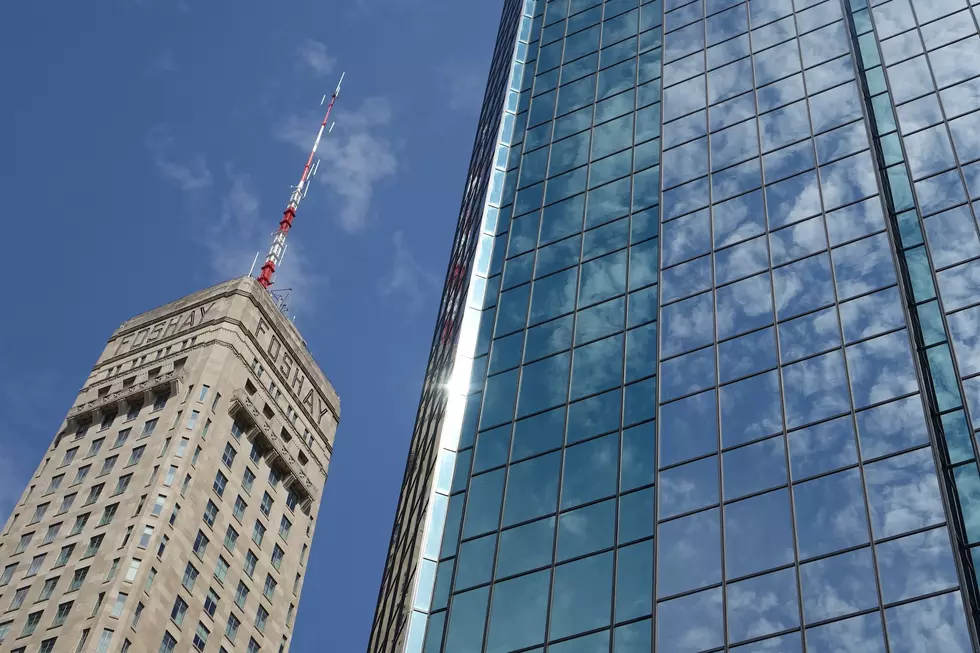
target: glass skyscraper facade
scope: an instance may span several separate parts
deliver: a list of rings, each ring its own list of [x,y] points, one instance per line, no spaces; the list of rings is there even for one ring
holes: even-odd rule
[[[370,653],[708,653],[964,652],[980,650],[976,561],[980,561],[980,479],[976,430],[980,427],[980,223],[980,7],[963,0],[528,0],[505,5],[494,59],[370,645]]]

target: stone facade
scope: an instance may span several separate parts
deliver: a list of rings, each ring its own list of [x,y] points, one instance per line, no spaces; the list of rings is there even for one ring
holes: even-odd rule
[[[112,335],[0,535],[0,651],[136,653],[163,651],[288,651],[339,416],[339,399],[293,326],[253,278],[239,278],[206,289],[126,321]]]

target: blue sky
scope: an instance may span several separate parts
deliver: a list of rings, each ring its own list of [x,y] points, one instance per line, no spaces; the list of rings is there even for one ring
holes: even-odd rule
[[[331,91],[342,69],[348,73],[335,114],[338,126],[323,147],[321,171],[298,217],[277,285],[294,287],[293,314],[311,349],[342,398],[342,418],[294,639],[293,651],[364,651],[390,530],[501,5],[497,2],[456,3],[445,0],[384,0],[209,3],[174,0],[107,0],[95,3],[15,3],[0,26],[0,71],[8,91],[0,110],[4,131],[0,160],[0,215],[4,215],[3,264],[8,291],[0,332],[0,518],[5,519],[110,333],[123,320],[200,288],[247,272],[255,251],[265,251],[320,119],[320,96]]]

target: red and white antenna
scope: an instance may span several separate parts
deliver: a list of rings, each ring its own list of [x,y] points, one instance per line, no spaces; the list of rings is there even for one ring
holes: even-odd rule
[[[257,278],[258,282],[265,288],[269,288],[273,283],[273,278],[277,268],[282,262],[286,247],[286,238],[294,220],[300,203],[308,192],[309,183],[316,174],[320,163],[318,158],[314,164],[314,158],[326,128],[328,135],[333,129],[333,124],[327,125],[333,106],[339,94],[344,75],[343,73],[327,105],[327,109],[300,179],[298,183],[294,188],[280,222],[278,230],[274,235],[270,249]],[[321,107],[327,98],[325,94],[321,100]]]

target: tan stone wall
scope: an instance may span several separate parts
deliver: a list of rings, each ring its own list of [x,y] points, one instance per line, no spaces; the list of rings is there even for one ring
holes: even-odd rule
[[[89,633],[83,651],[97,651],[104,631],[113,631],[106,651],[117,653],[129,640],[131,653],[156,652],[167,632],[177,640],[176,651],[191,651],[199,623],[210,632],[205,651],[246,651],[251,637],[266,651],[288,650],[339,415],[339,399],[294,328],[255,281],[244,277],[215,286],[126,321],[114,332],[0,536],[0,570],[16,564],[9,581],[0,588],[0,632],[7,628],[0,651],[37,651],[43,642],[56,637],[54,651],[75,651],[85,630]],[[181,625],[170,618],[178,595],[188,604]],[[181,585],[188,562],[199,574],[192,588]],[[231,614],[241,622],[233,642],[224,635]],[[40,612],[41,618],[33,634],[21,636],[30,615]],[[76,546],[66,565],[54,567],[62,547]],[[80,589],[68,591],[74,572],[88,568]],[[234,601],[240,581],[250,590],[242,609]],[[74,602],[63,624],[54,624],[59,605]],[[267,528],[261,547],[252,540],[256,520]],[[105,486],[95,503],[84,505],[91,487],[101,483]],[[210,589],[219,597],[213,617],[204,608]],[[91,538],[103,536],[96,554],[82,559]],[[229,525],[239,534],[234,548],[223,545]],[[199,532],[210,541],[200,555],[192,550]],[[80,533],[69,534],[78,515],[90,514]],[[28,588],[22,606],[10,609],[17,589]],[[117,505],[111,523],[99,525],[106,506]],[[49,598],[40,598],[46,580],[59,578]],[[212,526],[203,520],[210,502],[218,509]],[[255,624],[260,605],[268,614],[263,632]],[[119,478],[132,474],[128,487],[113,497]],[[51,504],[39,522],[30,523],[38,505]],[[220,557],[229,566],[223,581],[215,576]],[[26,576],[34,557],[44,554],[36,574]],[[65,495],[77,494],[67,511],[58,514]],[[262,595],[268,576],[277,582],[269,598]],[[43,542],[50,525],[62,524],[50,543]],[[279,534],[283,516],[292,523],[287,538]],[[249,550],[257,557],[250,576],[245,569]],[[219,472],[226,480],[222,495],[213,488]],[[15,552],[23,535],[35,533],[22,552]],[[256,476],[249,491],[243,486],[247,468]],[[80,468],[92,465],[83,481],[72,484]],[[111,470],[99,475],[107,458],[118,456]],[[59,488],[46,494],[53,478],[64,475]],[[152,405],[164,391],[171,394],[162,407]],[[112,447],[123,430],[132,429],[124,443]],[[133,450],[144,446],[142,457],[130,466]],[[134,560],[141,561],[131,580],[126,573]],[[155,430],[143,437],[144,425],[156,419]],[[277,569],[272,560],[276,546],[283,554]],[[276,469],[281,481],[272,486],[269,469]],[[89,456],[93,441],[104,439],[98,452]],[[235,455],[229,466],[224,459],[228,444]],[[267,516],[261,508],[266,493],[271,501]],[[63,465],[67,451],[77,447],[73,459]],[[248,506],[235,515],[238,496]],[[141,538],[146,527],[153,527],[144,547]],[[162,497],[159,514],[154,514],[157,497]],[[108,574],[117,559],[117,572]]]

